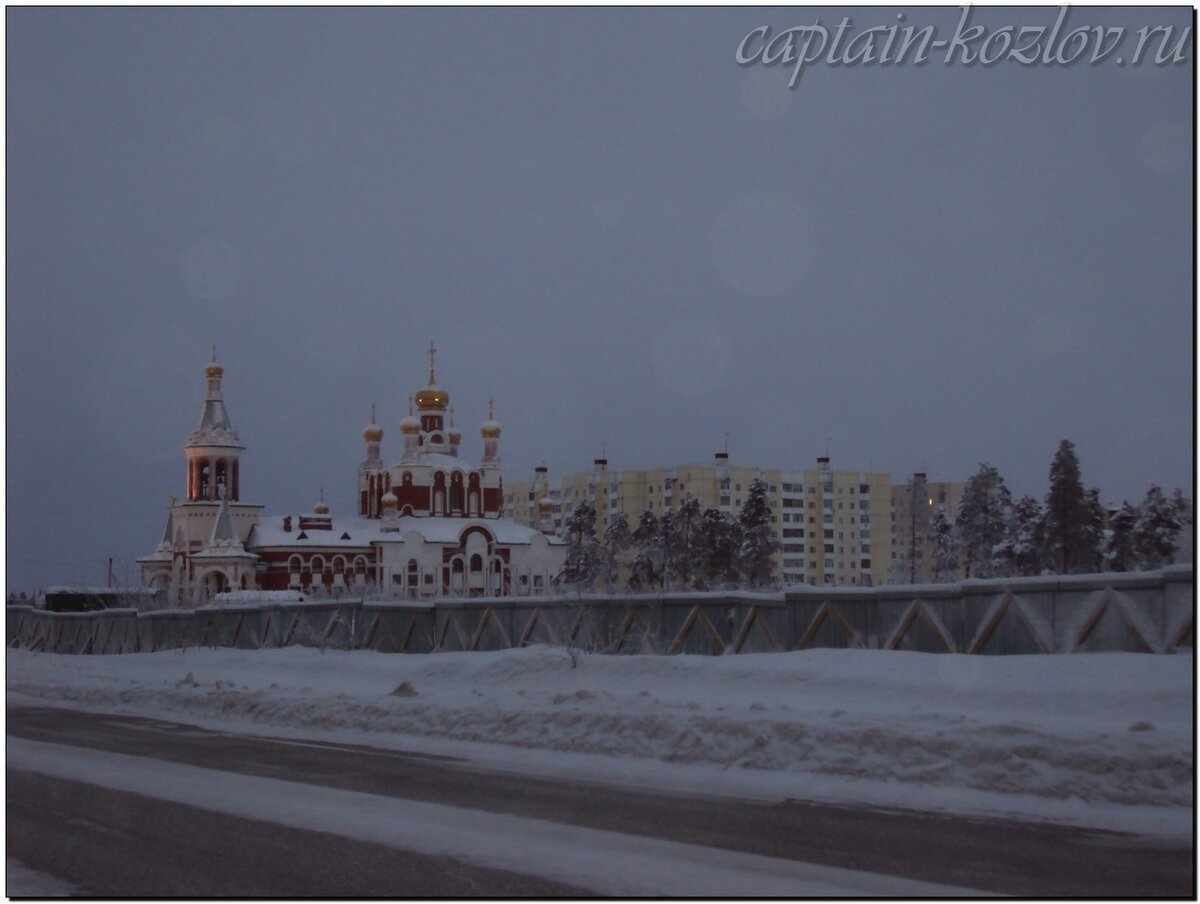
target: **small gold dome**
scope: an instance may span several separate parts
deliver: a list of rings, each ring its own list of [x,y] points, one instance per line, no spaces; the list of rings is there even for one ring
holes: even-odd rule
[[[433,385],[429,385],[416,393],[415,400],[419,410],[441,410],[447,407],[449,400],[448,393]]]
[[[398,497],[390,490],[383,495],[381,501],[384,508],[395,508],[398,504]]]
[[[402,434],[415,434],[420,432],[421,428],[419,420],[410,415],[400,421],[400,427]]]
[[[384,431],[379,425],[372,423],[363,430],[364,439],[369,442],[380,442],[383,436]]]
[[[223,366],[215,363],[211,363],[205,367],[205,373],[206,377],[218,377],[223,375]]]
[[[488,407],[488,418],[483,423],[480,428],[481,434],[484,438],[498,438],[501,434],[501,426],[494,418],[494,409],[493,400],[489,400]]]
[[[539,501],[537,505],[539,511],[544,512],[552,511],[554,506],[553,501],[549,496],[543,496]]]

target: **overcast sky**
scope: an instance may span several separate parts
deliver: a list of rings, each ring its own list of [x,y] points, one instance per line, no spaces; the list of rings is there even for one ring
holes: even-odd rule
[[[965,480],[983,460],[998,467],[1015,492],[1044,496],[1051,457],[1062,437],[1076,442],[1085,481],[1112,501],[1140,499],[1151,482],[1193,493],[1192,65],[1156,66],[810,66],[793,92],[780,68],[738,67],[734,49],[752,27],[840,22],[842,11],[808,9],[354,9],[7,9],[7,575],[10,588],[103,581],[106,556],[127,562],[154,549],[170,495],[184,493],[183,441],[199,419],[210,344],[218,345],[230,415],[245,444],[241,496],[274,512],[309,510],[323,485],[335,514],[350,514],[370,403],[378,402],[387,461],[400,455],[398,421],[427,374],[425,346],[437,341],[439,383],[449,391],[470,459],[481,454],[477,428],[494,396],[506,477],[524,478],[543,460],[556,473],[586,469],[605,443],[612,468],[709,461],[725,437],[734,463],[804,468],[830,445],[834,467]],[[1190,9],[1073,9],[1070,25],[1191,25]],[[1054,9],[974,10],[988,26],[1051,24]],[[904,21],[951,36],[959,11],[913,7]],[[855,9],[854,28],[893,24],[897,9]]]

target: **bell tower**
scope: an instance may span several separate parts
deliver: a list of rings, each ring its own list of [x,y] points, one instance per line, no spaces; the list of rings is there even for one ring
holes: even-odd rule
[[[186,498],[188,502],[216,502],[222,499],[237,503],[240,497],[240,453],[245,450],[230,421],[222,396],[223,367],[216,362],[216,351],[214,346],[212,360],[204,369],[207,385],[207,393],[198,427],[188,437],[184,449],[187,465]]]
[[[183,449],[186,461],[186,497],[182,500],[173,499],[162,541],[152,556],[141,559],[143,584],[167,591],[167,600],[176,605],[205,600],[222,590],[254,588],[257,578],[257,556],[246,551],[243,545],[257,521],[261,505],[240,502],[240,457],[244,448],[229,419],[222,393],[223,367],[217,363],[215,346],[211,360],[204,368],[207,389],[199,424],[188,436]]]

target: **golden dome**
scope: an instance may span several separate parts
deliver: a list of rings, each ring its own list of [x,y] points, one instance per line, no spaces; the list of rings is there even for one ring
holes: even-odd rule
[[[400,427],[402,434],[413,434],[420,433],[421,428],[419,420],[410,415],[404,418],[400,423]]]
[[[415,394],[415,402],[421,411],[446,409],[449,401],[448,393],[431,384]]]
[[[206,377],[218,377],[223,375],[223,366],[215,363],[211,363],[205,367],[205,373]]]
[[[548,496],[543,496],[539,501],[537,505],[539,511],[544,512],[552,511],[554,506],[553,500]]]
[[[383,429],[376,424],[375,404],[371,405],[371,422],[363,431],[364,439],[368,442],[380,442],[383,436]]]
[[[501,426],[494,418],[493,400],[489,400],[488,416],[487,420],[483,422],[480,429],[481,435],[485,438],[498,438],[501,434]]]
[[[383,495],[381,501],[384,508],[395,508],[398,504],[398,497],[390,490]]]

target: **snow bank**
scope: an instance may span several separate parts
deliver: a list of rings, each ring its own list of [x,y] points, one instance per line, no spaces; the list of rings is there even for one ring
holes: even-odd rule
[[[215,594],[212,598],[212,606],[226,606],[250,604],[282,603],[303,602],[306,598],[299,590],[235,590]]]
[[[90,657],[8,651],[9,702],[135,713],[254,733],[347,738],[381,746],[428,745],[489,761],[501,750],[575,756],[594,773],[628,777],[653,764],[655,785],[667,773],[692,776],[695,786],[742,793],[751,787],[789,796],[976,811],[1000,811],[1111,826],[1116,816],[1172,813],[1171,831],[1190,823],[1193,791],[1192,657],[1110,653],[1069,656],[959,656],[863,650],[830,650],[721,657],[577,656],[577,667],[561,648],[535,647],[489,653],[403,655],[290,648],[277,650],[190,650],[128,656]]]
[[[5,876],[5,886],[6,896],[15,898],[28,897],[48,898],[55,897],[75,897],[84,896],[84,892],[72,884],[49,874],[33,869],[15,858],[6,855]]]

